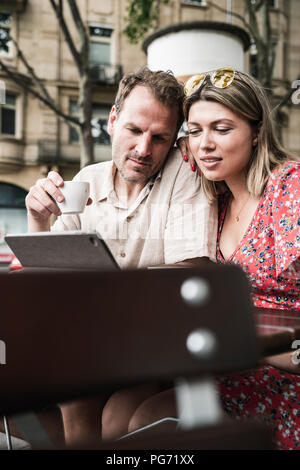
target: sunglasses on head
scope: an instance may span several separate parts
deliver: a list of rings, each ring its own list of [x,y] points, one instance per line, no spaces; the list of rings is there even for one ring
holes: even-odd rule
[[[234,79],[235,71],[231,68],[220,68],[216,70],[194,75],[188,79],[184,86],[184,94],[188,97],[200,88],[200,87],[204,82],[207,76],[209,77],[212,85],[218,88],[225,88],[231,85]]]

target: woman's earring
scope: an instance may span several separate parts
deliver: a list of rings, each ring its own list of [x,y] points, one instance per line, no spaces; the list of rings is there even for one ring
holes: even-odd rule
[[[258,142],[258,138],[256,137],[253,141],[253,146],[255,147],[256,146]]]

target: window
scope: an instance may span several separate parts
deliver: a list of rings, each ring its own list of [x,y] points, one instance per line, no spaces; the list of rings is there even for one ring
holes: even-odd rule
[[[259,69],[258,64],[257,55],[251,55],[250,53],[249,59],[250,63],[249,64],[250,74],[254,77],[258,79],[259,77]]]
[[[78,118],[79,112],[79,108],[76,102],[74,101],[70,101],[69,108],[69,114],[77,120],[79,120],[79,116]],[[79,142],[79,137],[78,133],[75,128],[70,126],[69,129],[69,142],[71,143],[75,143]]]
[[[24,189],[12,184],[0,182],[0,263],[9,263],[12,258],[12,254],[4,239],[5,235],[9,233],[23,233],[27,232],[27,214],[25,206],[25,198],[28,193]]]
[[[0,55],[9,55],[9,54],[11,50],[12,43],[10,40],[11,17],[11,13],[6,13],[0,12]]]
[[[269,4],[270,7],[276,9],[279,7],[278,2],[278,0],[268,0]],[[257,2],[257,0],[251,0],[252,5],[253,4],[256,4]]]
[[[109,114],[112,106],[97,104],[93,105],[92,133],[95,144],[110,145],[110,137],[107,131],[107,127]]]
[[[91,24],[89,27],[90,36],[92,37],[105,38],[110,38],[112,34],[113,30],[114,29],[110,26],[106,25],[95,25]]]
[[[203,6],[207,6],[207,1],[205,0],[182,0],[182,3],[188,5]]]
[[[105,104],[93,104],[93,117],[91,122],[93,127],[92,128],[92,134],[94,139],[94,143],[104,145],[110,145],[110,137],[107,131],[107,123],[111,107],[112,106]],[[79,141],[79,137],[78,133],[75,128],[70,127],[70,135],[69,137],[70,143],[76,143]],[[78,104],[74,101],[70,101],[70,113],[76,118],[78,115]]]
[[[0,80],[0,105],[6,103],[6,89],[5,82],[2,80]]]
[[[90,41],[90,66],[103,65],[111,65],[111,39],[113,28],[106,25],[102,25],[93,24],[89,25]]]
[[[6,93],[6,100],[5,104],[0,105],[0,134],[3,135],[16,136],[16,103],[17,99],[15,94],[10,93]]]
[[[0,183],[0,207],[11,208],[25,208],[25,199],[27,192],[23,189],[19,187],[12,184],[6,183]]]
[[[92,42],[90,42],[90,64],[91,66],[100,65],[110,65],[111,61],[111,48],[110,43]]]
[[[249,62],[249,68],[250,74],[256,78],[260,77],[259,76],[259,72],[257,56],[257,49],[256,44],[252,38],[251,41],[250,49]]]

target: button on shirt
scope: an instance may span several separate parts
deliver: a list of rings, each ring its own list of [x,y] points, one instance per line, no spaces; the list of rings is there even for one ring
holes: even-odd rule
[[[197,257],[208,257],[215,261],[217,226],[217,212],[216,205],[208,203],[200,187],[200,179],[182,159],[179,150],[173,150],[169,155],[161,171],[147,182],[134,203],[129,207],[120,202],[114,188],[114,180],[116,168],[112,161],[99,163],[85,167],[75,176],[74,181],[88,181],[90,185],[90,196],[94,202],[81,214],[60,216],[50,230],[56,231],[73,230],[96,231],[105,241],[117,262],[122,269],[131,268],[143,268],[163,264],[170,264]]]

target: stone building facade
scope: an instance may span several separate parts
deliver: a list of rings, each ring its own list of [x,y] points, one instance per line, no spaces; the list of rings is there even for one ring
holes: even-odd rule
[[[67,181],[79,170],[79,147],[77,134],[48,108],[30,94],[26,92],[7,77],[0,67],[0,99],[1,87],[5,86],[6,95],[5,103],[0,104],[0,262],[2,246],[4,252],[3,236],[6,232],[27,230],[24,212],[24,194],[37,179],[45,176],[50,169],[58,170]],[[90,58],[93,81],[93,117],[96,161],[110,159],[110,143],[106,128],[106,121],[117,90],[117,84],[122,74],[134,70],[147,63],[147,57],[140,43],[132,46],[124,35],[127,0],[77,0],[84,21],[90,32]],[[42,80],[52,98],[60,105],[65,113],[77,114],[78,84],[77,71],[50,4],[49,0],[0,0],[0,33],[2,37],[9,32],[15,38],[31,66]],[[299,30],[300,14],[300,0],[270,0],[272,4],[272,27],[277,50],[274,82],[278,95],[283,95],[291,86],[300,73],[300,34]],[[172,24],[195,21],[229,21],[238,26],[244,27],[240,20],[208,5],[206,0],[169,0],[169,4],[160,6],[158,28],[163,28]],[[284,143],[291,151],[300,154],[300,112],[300,94],[294,98],[295,104],[285,109],[287,123],[284,132]],[[8,43],[7,50],[0,49],[0,57],[15,75],[30,81],[12,43]],[[75,42],[79,40],[65,1],[64,11]],[[231,0],[232,11],[243,15],[243,1]],[[226,9],[228,0],[217,0],[218,7]],[[251,56],[249,49],[246,53],[246,63],[249,71]],[[23,215],[16,215],[19,209]]]

